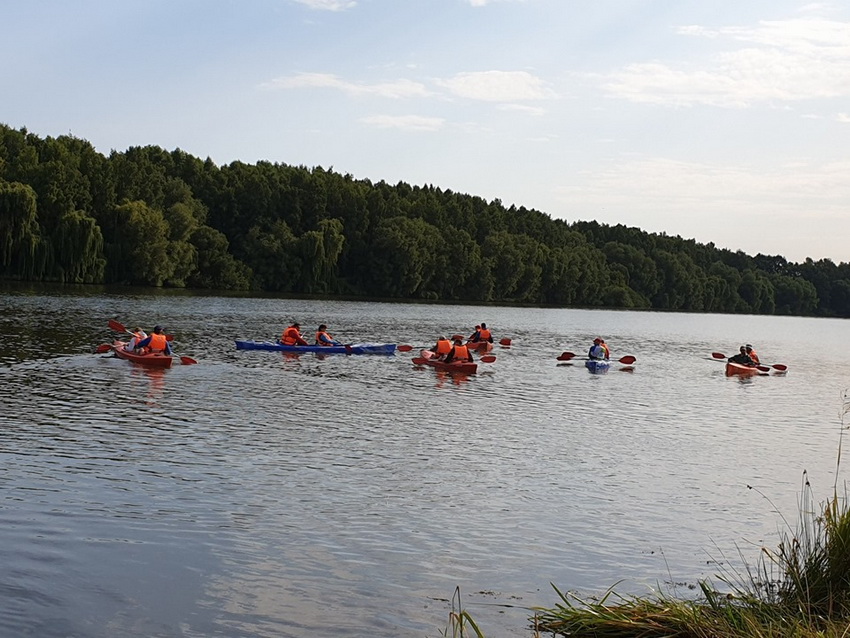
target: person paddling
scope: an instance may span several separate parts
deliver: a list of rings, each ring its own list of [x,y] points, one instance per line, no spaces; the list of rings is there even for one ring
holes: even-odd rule
[[[482,322],[480,325],[479,336],[479,341],[484,341],[489,343],[493,343],[493,338],[491,332],[487,327],[486,323]]]
[[[756,365],[756,363],[748,354],[745,346],[741,345],[739,354],[732,356],[728,358],[728,362],[752,367]]]
[[[153,333],[135,344],[136,351],[145,351],[150,353],[172,355],[171,347],[165,335],[161,326],[157,325],[153,328]]]
[[[472,362],[473,358],[470,349],[465,345],[463,345],[462,339],[455,339],[452,347],[445,359],[445,363],[458,362]]]
[[[133,336],[125,347],[125,350],[134,350],[137,348],[137,344],[149,336],[141,327],[137,327],[133,332]]]
[[[334,346],[343,345],[338,341],[334,340],[327,331],[327,325],[321,324],[319,326],[315,336],[315,344],[321,346]]]
[[[755,364],[759,364],[760,360],[756,352],[753,348],[751,344],[746,344],[745,347],[746,353]]]
[[[477,343],[481,340],[480,335],[481,327],[480,325],[476,325],[473,332],[467,339],[467,343]]]
[[[448,340],[445,336],[440,336],[435,345],[431,350],[436,356],[436,358],[441,360],[445,358],[449,353],[452,349],[452,342]]]
[[[307,341],[302,336],[300,332],[300,324],[296,322],[286,328],[281,337],[280,344],[290,346],[295,345],[309,345]]]
[[[595,338],[591,347],[588,352],[588,358],[591,360],[607,360],[609,357],[609,352],[602,339],[598,337]]]

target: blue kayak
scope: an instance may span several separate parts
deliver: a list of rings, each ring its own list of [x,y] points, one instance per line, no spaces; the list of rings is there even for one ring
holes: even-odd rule
[[[390,355],[395,352],[396,344],[366,343],[359,343],[347,345],[331,346],[320,346],[316,345],[294,346],[283,345],[278,342],[247,340],[235,340],[237,350],[255,350],[276,351],[294,353],[355,354],[367,354]]]
[[[590,372],[595,374],[599,374],[604,373],[608,371],[610,367],[610,361],[606,360],[585,360],[585,365]]]

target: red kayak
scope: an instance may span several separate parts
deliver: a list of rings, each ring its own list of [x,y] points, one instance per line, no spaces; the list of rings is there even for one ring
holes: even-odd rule
[[[493,344],[486,341],[480,342],[470,342],[466,344],[469,349],[474,352],[477,352],[481,354],[489,353],[493,348]]]
[[[756,367],[732,362],[727,362],[725,372],[727,376],[742,376],[746,377],[758,375],[760,370]]]
[[[457,373],[470,374],[475,374],[477,371],[477,363],[471,362],[452,362],[448,363],[434,359],[434,353],[428,350],[421,350],[421,357],[412,359],[416,365],[428,365],[440,370]]]
[[[173,357],[169,355],[158,353],[138,354],[131,351],[125,350],[126,342],[116,341],[111,346],[117,357],[136,363],[150,367],[165,368],[171,367]]]

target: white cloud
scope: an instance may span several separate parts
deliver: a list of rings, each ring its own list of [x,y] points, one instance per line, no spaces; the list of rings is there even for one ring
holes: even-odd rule
[[[485,71],[460,73],[451,78],[443,80],[436,80],[437,84],[447,89],[456,96],[470,99],[495,102],[512,102],[528,100],[540,100],[553,96],[541,79],[526,72],[520,71]]]
[[[846,113],[839,113],[835,115],[835,120],[842,123],[850,123],[850,114]]]
[[[646,201],[658,212],[669,212],[681,217],[690,215],[703,216],[707,211],[733,216],[745,210],[750,214],[770,215],[779,211],[803,217],[822,216],[846,217],[846,203],[850,197],[850,161],[822,163],[800,161],[770,168],[685,162],[663,158],[642,158],[612,164],[607,167],[596,167],[580,175],[581,186],[560,188],[559,192],[563,201],[576,205],[592,200],[605,206],[640,212],[637,202]]]
[[[443,127],[445,120],[441,118],[427,117],[412,115],[401,116],[375,115],[377,116],[363,117],[360,121],[366,124],[377,128],[388,129],[396,129],[414,131],[424,131],[431,132],[439,130]]]
[[[674,66],[660,61],[633,64],[608,77],[605,86],[612,95],[636,102],[682,106],[705,104],[723,107],[744,107],[763,102],[788,102],[825,98],[850,97],[850,22],[840,22],[814,18],[759,23],[756,27],[726,27],[715,31],[692,25],[679,28],[678,33],[691,37],[701,37],[743,43],[739,48],[714,55],[700,63]]]
[[[508,111],[515,111],[530,114],[528,115],[540,116],[546,113],[545,109],[538,107],[516,104],[505,104],[498,106],[499,110]]]
[[[355,7],[357,3],[353,0],[294,0],[297,2],[305,5],[313,9],[333,11],[340,11]]]
[[[300,73],[293,76],[275,79],[263,84],[262,88],[281,89],[314,88],[327,88],[336,89],[352,95],[372,95],[394,99],[417,97],[426,97],[430,94],[424,85],[403,79],[387,83],[367,84],[348,82],[332,74],[310,73]]]

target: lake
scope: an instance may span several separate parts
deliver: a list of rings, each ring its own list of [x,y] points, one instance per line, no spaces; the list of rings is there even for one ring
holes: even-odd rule
[[[796,523],[805,471],[818,503],[831,495],[835,480],[843,393],[850,385],[850,322],[829,319],[250,298],[139,290],[113,292],[18,287],[0,294],[0,458],[3,468],[0,490],[0,635],[134,637],[439,636],[446,629],[454,589],[488,637],[528,636],[529,608],[558,602],[552,586],[592,596],[617,583],[618,591],[644,594],[654,587],[692,596],[691,584],[757,561],[760,546],[776,547],[779,532]],[[513,342],[471,376],[448,375],[410,363],[415,352],[390,356],[301,355],[235,350],[234,339],[274,339],[295,319],[310,335],[321,322],[340,340],[431,346],[438,335],[469,334],[480,321]],[[98,344],[111,342],[110,317],[130,327],[163,324],[177,352],[200,362],[155,372],[94,351]],[[638,361],[630,371],[616,365],[604,376],[555,360],[564,350],[584,354],[595,336],[605,337],[615,358],[633,354]],[[734,354],[745,341],[754,345],[764,363],[788,365],[788,373],[733,379],[710,353]]]

